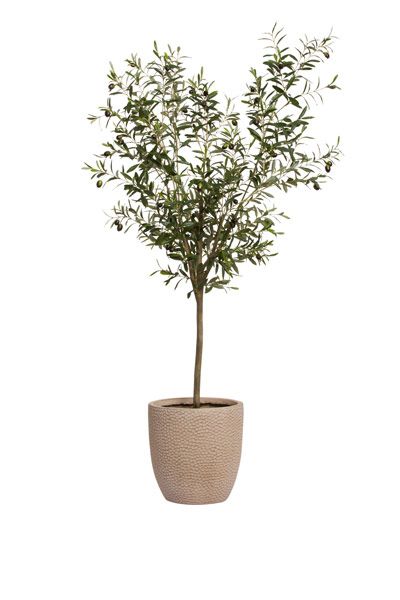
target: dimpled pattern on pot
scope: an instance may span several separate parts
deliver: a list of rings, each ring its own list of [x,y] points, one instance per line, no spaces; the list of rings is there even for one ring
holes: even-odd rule
[[[149,402],[149,432],[151,456],[155,476],[161,490],[166,499],[173,502],[187,504],[204,504],[222,502],[228,498],[236,479],[241,456],[243,421],[243,404],[237,401],[215,398],[201,398],[201,404],[223,404],[223,407],[184,408],[170,405],[193,403],[191,398],[175,398]]]

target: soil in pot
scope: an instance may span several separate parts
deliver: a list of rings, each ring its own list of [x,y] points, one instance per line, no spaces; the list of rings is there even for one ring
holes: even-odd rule
[[[201,403],[199,408],[225,408],[229,406],[230,405],[225,404],[207,403]],[[165,408],[172,408],[176,407],[179,408],[192,409],[197,408],[192,404],[186,404],[180,403],[182,404],[176,404],[166,405]]]

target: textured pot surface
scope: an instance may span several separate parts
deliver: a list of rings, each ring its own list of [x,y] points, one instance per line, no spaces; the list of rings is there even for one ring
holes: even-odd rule
[[[224,405],[214,407],[188,408],[171,405],[185,404],[192,405],[192,398],[175,398],[149,402],[149,434],[152,463],[156,479],[163,494],[168,501],[187,504],[204,504],[222,502],[229,496],[235,481],[240,461],[242,441],[243,417],[243,406],[241,402],[217,398],[201,398],[201,404]]]

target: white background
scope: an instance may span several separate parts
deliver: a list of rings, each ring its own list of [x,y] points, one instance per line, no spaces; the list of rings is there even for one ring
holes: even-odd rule
[[[208,2],[103,2],[15,2],[2,9],[1,62],[1,259],[0,592],[2,600],[252,599],[289,600],[396,600],[400,599],[399,376],[399,292],[398,95],[395,18],[389,1],[373,6],[359,2]],[[239,292],[214,292],[207,296],[203,394],[236,398],[245,402],[245,432],[242,462],[234,491],[226,503],[212,506],[180,506],[165,502],[153,478],[147,441],[147,401],[191,393],[194,346],[194,302],[146,275],[154,269],[154,255],[131,234],[124,236],[105,229],[103,211],[118,199],[119,191],[95,189],[80,165],[98,151],[105,133],[85,120],[106,97],[108,60],[119,66],[132,51],[149,58],[153,39],[181,46],[191,58],[190,75],[203,63],[207,75],[230,96],[240,96],[248,79],[248,67],[261,65],[262,43],[257,40],[278,19],[294,42],[303,33],[326,35],[332,25],[340,39],[326,69],[327,76],[339,72],[343,91],[329,93],[314,130],[319,139],[331,142],[341,134],[345,156],[320,193],[306,190],[276,199],[291,217],[279,242],[279,255],[265,268],[244,268]]]

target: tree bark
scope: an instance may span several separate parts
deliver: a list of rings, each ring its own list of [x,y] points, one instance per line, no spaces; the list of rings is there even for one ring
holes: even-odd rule
[[[196,303],[196,320],[197,326],[196,347],[194,379],[193,404],[194,408],[200,408],[200,394],[201,372],[202,362],[203,340],[203,308],[204,288],[202,288],[195,293]]]

